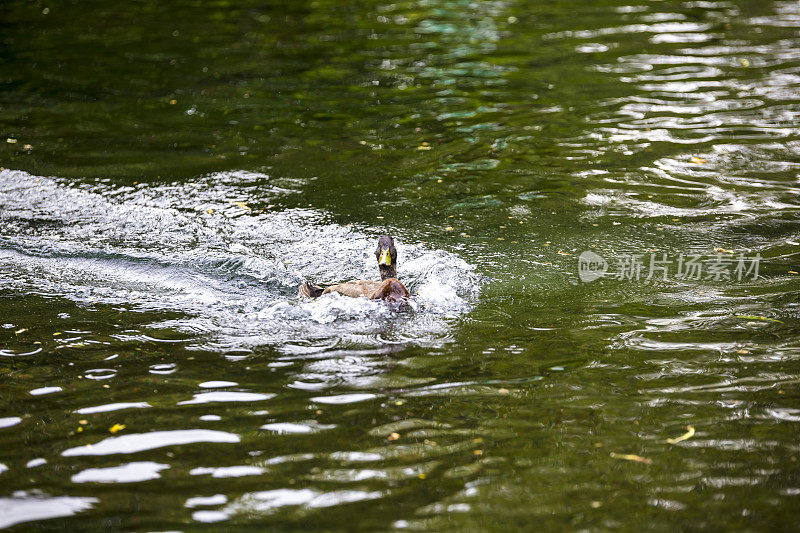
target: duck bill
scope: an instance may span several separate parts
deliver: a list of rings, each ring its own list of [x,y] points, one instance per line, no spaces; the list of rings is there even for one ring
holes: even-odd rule
[[[383,249],[379,257],[378,264],[381,266],[391,266],[392,262],[389,249]]]

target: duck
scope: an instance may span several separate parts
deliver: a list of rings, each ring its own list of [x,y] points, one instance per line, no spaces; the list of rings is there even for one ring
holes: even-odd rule
[[[397,252],[393,238],[388,235],[381,235],[378,240],[378,245],[375,252],[382,281],[359,280],[330,285],[324,287],[311,284],[307,282],[300,285],[298,291],[298,296],[315,298],[328,293],[336,293],[350,297],[364,297],[374,300],[403,303],[411,296],[406,288],[397,278]]]

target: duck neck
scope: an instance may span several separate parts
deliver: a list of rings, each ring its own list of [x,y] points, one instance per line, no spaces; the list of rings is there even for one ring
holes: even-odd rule
[[[396,266],[394,265],[388,266],[384,265],[380,265],[379,268],[381,276],[381,280],[383,281],[387,279],[396,278]]]

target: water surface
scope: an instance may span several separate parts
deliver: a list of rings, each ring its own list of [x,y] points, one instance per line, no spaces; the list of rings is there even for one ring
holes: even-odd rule
[[[187,530],[203,528],[478,530],[542,527],[549,529],[793,529],[799,495],[800,258],[800,67],[800,6],[788,1],[544,2],[419,0],[414,2],[170,3],[5,3],[0,9],[0,380],[0,528]],[[312,302],[296,298],[297,283],[377,277],[373,242],[383,232],[397,237],[400,277],[413,293],[411,309],[400,313],[373,302],[330,295]],[[590,250],[613,263],[632,254],[671,260],[669,275],[581,282],[577,257]],[[674,275],[678,257],[700,256],[708,264],[759,256],[759,276],[683,279]]]

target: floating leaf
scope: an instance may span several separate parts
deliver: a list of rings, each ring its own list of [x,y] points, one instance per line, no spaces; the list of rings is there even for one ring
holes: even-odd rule
[[[707,161],[703,159],[698,157],[692,156],[690,159],[691,162],[695,164],[703,164],[707,163]]]
[[[742,315],[737,315],[735,318],[750,320],[764,321],[773,322],[784,324],[782,321],[764,316]]]
[[[114,424],[113,426],[109,428],[109,432],[113,434],[125,429],[127,427],[123,424]]]
[[[638,455],[632,454],[619,454],[611,452],[609,457],[630,461],[637,462],[650,465],[653,461],[649,458],[642,457]]]
[[[667,438],[667,442],[671,444],[675,444],[682,441],[686,440],[690,438],[695,435],[695,430],[693,426],[687,425],[686,427],[687,431],[686,433],[676,438]]]
[[[400,435],[398,433],[394,432],[387,437],[387,440],[393,441],[399,439],[400,437]]]

